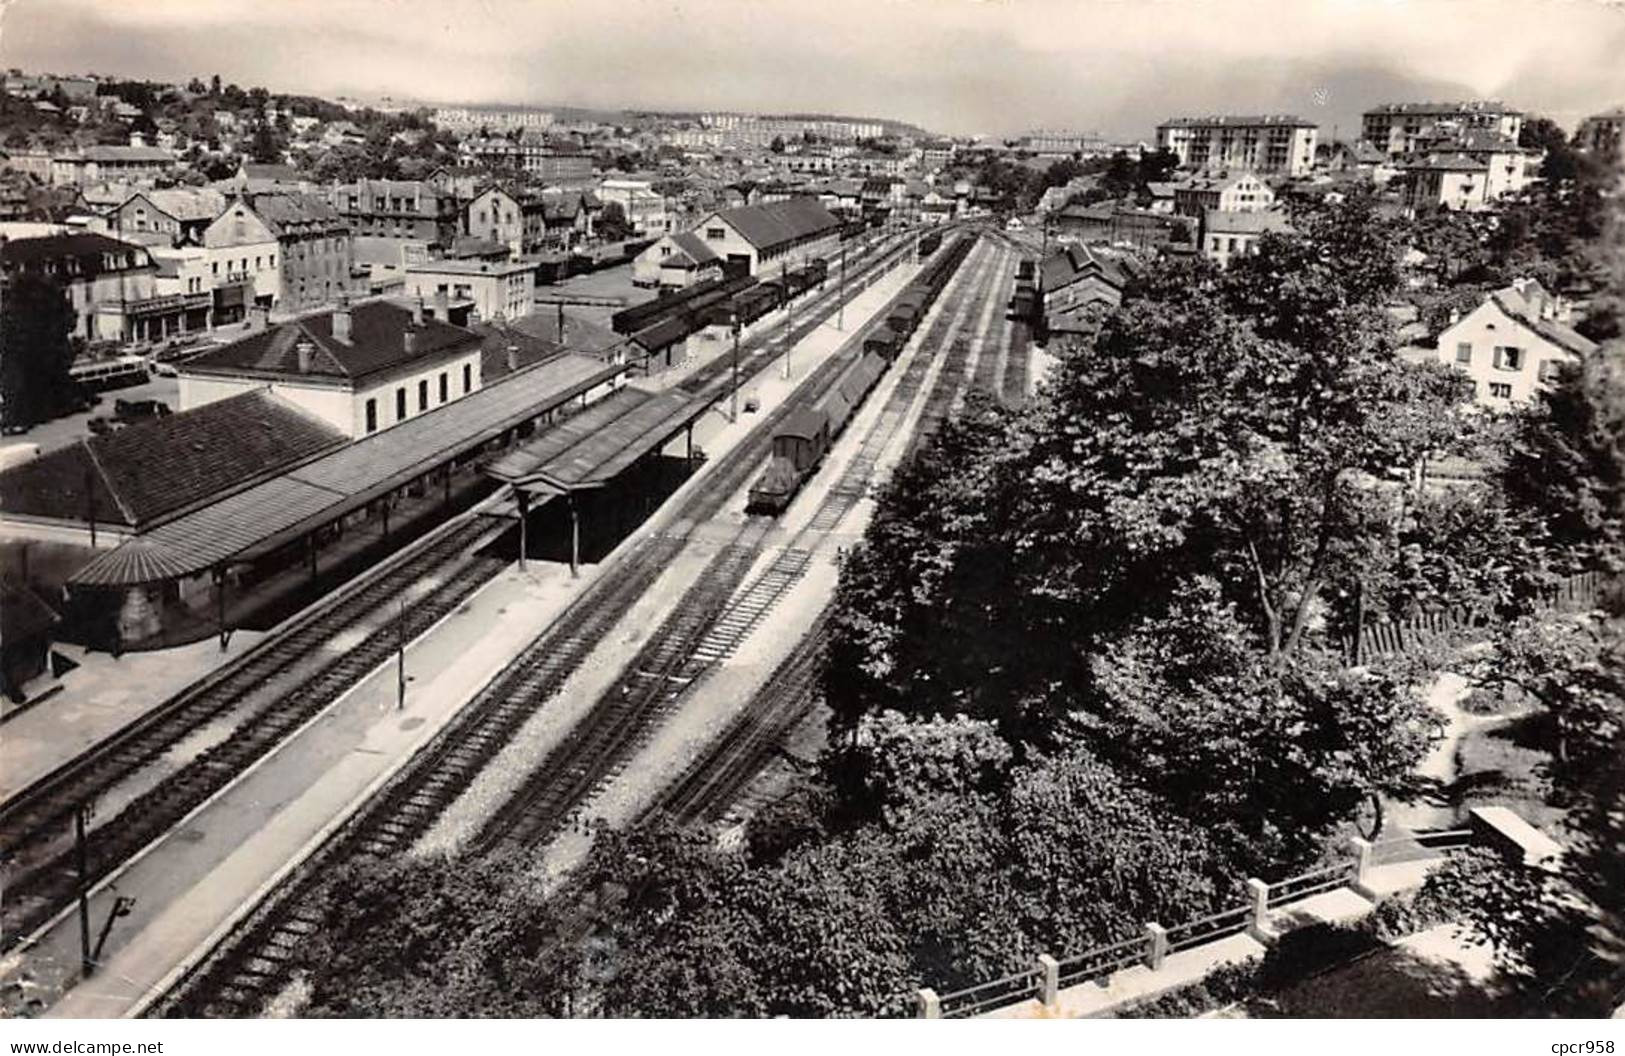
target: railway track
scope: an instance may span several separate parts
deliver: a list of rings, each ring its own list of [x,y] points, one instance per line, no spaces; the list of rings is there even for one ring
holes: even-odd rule
[[[866,492],[876,461],[902,420],[900,412],[887,422],[883,416],[866,434],[863,448],[823,497],[808,524],[774,554],[761,573],[746,583],[747,574],[767,548],[775,519],[757,517],[746,522],[696,579],[627,667],[627,675],[599,698],[566,738],[532,769],[530,777],[489,819],[473,843],[474,850],[487,854],[526,850],[545,843],[574,819],[581,804],[614,778],[684,699],[685,691],[736,650],[779,601],[806,574],[817,536],[832,529]],[[962,302],[947,332],[957,350],[966,346],[957,336],[970,303],[984,304],[978,296]],[[985,286],[990,259],[979,262],[971,289]],[[916,385],[887,401],[906,409]],[[917,354],[908,366],[923,372],[932,357]]]
[[[123,797],[124,804],[89,830],[86,841],[87,876],[92,884],[111,874],[386,660],[402,632],[409,641],[458,606],[505,567],[502,561],[477,558],[468,553],[505,529],[466,513],[431,534],[431,543],[270,641],[262,643],[236,663],[174,696],[136,723],[60,767],[0,806],[0,861],[5,862],[7,896],[0,908],[0,952],[9,949],[68,908],[81,886],[75,849],[67,842],[80,806]],[[234,727],[222,740],[176,771],[142,780],[176,746],[225,722]],[[822,323],[833,309],[839,292],[831,289],[806,306],[806,318],[784,339],[797,340]],[[907,240],[879,246],[855,273],[868,280],[892,265],[907,248]],[[775,331],[753,336],[740,370],[754,372],[778,353],[771,345]],[[402,629],[393,622],[393,602],[414,584],[432,577],[439,585],[402,614]],[[718,367],[688,380],[692,393],[717,395],[732,382]],[[301,664],[342,639],[332,658],[314,671],[296,672]]]
[[[827,607],[785,660],[703,756],[691,764],[643,816],[642,825],[664,816],[684,825],[719,820],[776,755],[786,738],[804,721],[814,704],[818,664],[827,635]],[[926,379],[933,358],[917,354],[903,373],[859,451],[827,494],[803,531],[821,534],[833,530],[851,507],[867,493],[878,459],[901,427]],[[920,418],[921,424],[947,413],[963,386],[970,343],[982,335],[965,333],[965,320],[980,317],[985,333],[988,308],[999,301],[998,279],[1009,262],[1002,256],[978,262],[971,282],[979,295],[964,299],[952,319],[939,316],[926,340],[948,345]],[[722,659],[732,651],[702,643],[702,655]],[[762,618],[751,605],[751,628]],[[806,553],[805,549],[791,546],[784,553]],[[766,572],[777,570],[777,561]]]
[[[643,815],[638,824],[648,825],[663,819],[682,826],[713,824],[723,819],[753,782],[773,762],[785,741],[806,719],[817,699],[817,687],[828,630],[829,608],[823,610],[812,627],[775,669],[765,684],[700,757],[692,762]]]
[[[89,829],[86,840],[87,873],[93,883],[116,869],[387,659],[401,636],[412,639],[459,606],[502,566],[473,552],[496,533],[477,516],[450,522],[411,556],[247,655],[218,678],[207,680],[182,693],[86,755],[80,756],[7,802],[0,814],[0,848],[10,873],[0,917],[5,933],[0,948],[9,948],[54,917],[77,895],[79,880],[71,834],[72,821],[81,804],[92,805],[115,792],[198,731],[226,721],[235,724],[229,735],[168,775],[129,796],[115,814]],[[405,611],[397,628],[393,601],[430,576],[442,583]],[[294,670],[344,634],[363,635],[306,675]],[[290,680],[298,682],[298,692],[283,692]]]
[[[255,1015],[288,984],[302,943],[319,925],[316,908],[323,878],[342,863],[383,857],[404,850],[423,833],[511,737],[581,666],[603,635],[618,622],[686,544],[691,533],[743,487],[766,456],[774,425],[796,404],[791,399],[763,417],[763,425],[710,469],[706,483],[688,498],[675,522],[688,528],[647,536],[628,553],[613,575],[600,578],[525,649],[517,661],[487,687],[326,844],[298,868],[149,1012],[156,1015],[239,1017]],[[800,383],[797,393],[822,391],[837,378],[845,358],[837,354]],[[800,336],[823,322],[815,316],[794,332]]]

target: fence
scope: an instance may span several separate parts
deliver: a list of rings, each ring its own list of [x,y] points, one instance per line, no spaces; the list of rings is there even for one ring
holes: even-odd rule
[[[1370,657],[1407,653],[1435,646],[1443,639],[1455,634],[1485,626],[1489,622],[1488,615],[1458,607],[1424,612],[1401,620],[1375,622],[1362,627],[1357,641],[1351,636],[1344,639],[1345,651],[1357,664]],[[1549,608],[1565,612],[1588,609],[1596,605],[1602,587],[1602,574],[1595,570],[1563,577],[1548,592],[1545,602]]]
[[[940,995],[926,987],[916,993],[920,1018],[970,1018],[1031,999],[1051,1007],[1061,988],[1106,980],[1120,970],[1141,965],[1153,971],[1161,968],[1168,955],[1243,933],[1262,939],[1270,934],[1269,915],[1288,906],[1339,888],[1363,889],[1371,869],[1379,865],[1425,857],[1468,845],[1473,841],[1473,829],[1423,830],[1375,843],[1360,839],[1351,840],[1349,853],[1328,865],[1269,884],[1253,877],[1244,882],[1248,895],[1246,902],[1167,928],[1151,921],[1140,936],[1097,947],[1058,960],[1047,954],[1039,956],[1034,967],[990,981]]]

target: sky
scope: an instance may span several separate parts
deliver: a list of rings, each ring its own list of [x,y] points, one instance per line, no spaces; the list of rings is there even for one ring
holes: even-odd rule
[[[1218,113],[1296,113],[1350,139],[1364,109],[1384,101],[1496,97],[1572,126],[1589,113],[1625,103],[1625,0],[426,0],[0,0],[0,65],[36,72],[93,72],[172,81],[218,73],[225,81],[277,91],[472,103],[770,112],[824,112],[894,118],[952,134],[1012,135],[1031,128],[1093,130],[1115,139],[1151,140],[1157,122],[1174,115]]]

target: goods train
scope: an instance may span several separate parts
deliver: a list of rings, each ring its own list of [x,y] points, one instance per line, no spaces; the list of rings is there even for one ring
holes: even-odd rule
[[[865,336],[861,347],[828,390],[791,409],[775,432],[769,465],[750,490],[747,512],[775,514],[782,512],[816,469],[859,406],[893,362],[970,249],[974,238],[964,237],[953,241],[941,254],[931,261],[894,301],[886,317]],[[940,244],[940,236],[928,236]]]

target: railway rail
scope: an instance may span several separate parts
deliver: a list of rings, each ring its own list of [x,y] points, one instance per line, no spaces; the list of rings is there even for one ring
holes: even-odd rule
[[[862,449],[822,498],[809,522],[779,549],[760,574],[746,583],[747,574],[767,548],[775,520],[759,517],[748,519],[712,560],[640,650],[617,685],[601,695],[571,733],[536,766],[519,790],[492,815],[473,843],[476,850],[488,854],[523,850],[542,844],[568,825],[582,801],[615,777],[711,667],[732,655],[772,608],[803,576],[811,561],[815,536],[832,529],[866,491],[878,457],[902,421],[901,409],[888,420],[884,416],[867,431]],[[985,297],[963,301],[947,332],[957,351],[967,347],[958,334],[971,303],[985,305]],[[886,406],[905,409],[912,402],[917,385],[898,386]],[[971,289],[985,288],[989,259],[979,263]],[[917,354],[908,366],[922,376],[932,357]],[[951,357],[942,370],[955,365]]]
[[[816,702],[817,662],[827,638],[829,610],[825,608],[812,627],[742,711],[698,760],[691,764],[642,816],[642,825],[663,817],[685,825],[714,822],[722,818],[765,767],[773,760],[786,739],[804,722]],[[808,521],[807,531],[830,532],[867,491],[880,454],[890,444],[926,380],[932,358],[917,354],[899,379],[879,419],[865,437],[862,447]],[[966,319],[986,318],[989,305],[996,305],[1003,287],[998,281],[989,282],[988,272],[996,281],[1009,265],[1004,255],[994,260],[983,260],[972,280],[983,296],[964,300],[952,320],[940,316],[929,338],[949,343],[921,414],[921,424],[946,414],[965,386],[964,362],[975,335],[964,331]],[[698,655],[722,657],[724,652],[702,641]],[[784,553],[806,553],[792,545]],[[754,613],[756,606],[747,603],[745,611]]]
[[[601,577],[526,648],[518,660],[476,696],[434,739],[328,841],[301,865],[147,1012],[155,1016],[243,1016],[255,1015],[288,984],[301,944],[318,926],[314,908],[324,877],[343,862],[378,858],[404,850],[420,837],[532,714],[550,699],[684,546],[693,530],[743,487],[766,453],[773,425],[795,405],[793,398],[763,417],[764,426],[721,458],[678,512],[677,522],[688,529],[651,534],[633,546],[611,576]],[[797,394],[827,386],[839,375],[843,358],[837,354],[801,382]],[[790,337],[795,340],[823,321],[812,314]],[[896,256],[888,252],[874,266],[886,267]]]
[[[86,806],[123,797],[127,802],[87,831],[86,876],[93,885],[122,866],[385,661],[403,636],[410,641],[456,608],[504,568],[504,562],[474,553],[505,529],[466,512],[432,532],[419,550],[370,574],[332,600],[313,608],[273,639],[258,644],[243,657],[157,706],[140,720],[70,760],[0,805],[0,861],[5,862],[7,896],[0,908],[0,952],[12,948],[65,911],[81,887],[75,848],[69,843],[75,815]],[[773,339],[797,340],[828,319],[843,291],[830,289],[805,306],[788,336],[777,330],[752,336],[741,362],[741,377],[760,369],[777,354]],[[148,778],[147,773],[180,743],[226,721],[234,726],[222,740],[174,772]],[[867,281],[895,263],[908,246],[908,239],[879,244],[854,272],[857,281]],[[684,385],[694,393],[716,397],[732,383],[716,364]],[[396,600],[416,582],[437,580],[436,588],[395,618]],[[359,633],[363,636],[311,671],[298,670],[327,644]]]

